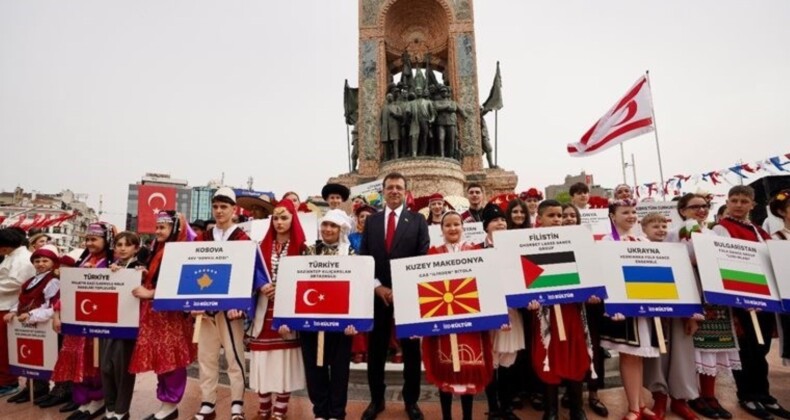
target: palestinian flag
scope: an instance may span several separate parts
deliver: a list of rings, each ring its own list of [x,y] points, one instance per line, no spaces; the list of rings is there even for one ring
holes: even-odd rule
[[[766,296],[771,296],[771,292],[769,287],[767,278],[759,265],[739,263],[727,260],[719,260],[719,270],[725,290],[744,293],[748,293]]]
[[[526,287],[531,289],[577,285],[581,283],[573,250],[572,251],[560,252],[524,255],[521,256],[522,271]]]

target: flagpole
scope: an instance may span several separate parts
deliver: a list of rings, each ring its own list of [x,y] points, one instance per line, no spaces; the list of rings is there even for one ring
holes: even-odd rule
[[[627,164],[625,160],[624,149],[622,142],[618,145],[620,146],[621,164],[623,180],[623,184],[627,184],[626,174],[626,170]]]
[[[495,153],[494,162],[495,166],[498,166],[498,110],[495,109]]]
[[[664,193],[663,186],[665,185],[665,181],[663,171],[663,167],[660,148],[657,124],[655,116],[655,108],[653,103],[652,94],[652,89],[650,81],[649,70],[646,70],[646,79],[650,90],[651,112],[653,120],[654,131],[659,169],[662,188],[661,192],[662,194],[662,198],[665,202],[666,198],[666,194]]]
[[[347,142],[347,149],[348,157],[347,161],[349,168],[349,173],[353,172],[352,171],[352,158],[351,154],[350,139],[349,126],[350,125],[346,124]]]
[[[635,189],[638,184],[637,179],[635,164],[635,160],[633,152],[631,155],[631,165],[633,173],[633,174]]]

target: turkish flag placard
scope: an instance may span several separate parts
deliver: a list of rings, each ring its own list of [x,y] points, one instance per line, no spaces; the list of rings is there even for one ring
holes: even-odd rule
[[[156,225],[156,217],[159,212],[163,210],[176,210],[176,195],[177,191],[175,188],[158,186],[144,185],[138,185],[138,227],[137,231],[140,233],[154,233]]]
[[[349,314],[349,305],[350,283],[348,280],[299,280],[296,284],[296,295],[294,313],[299,314]]]
[[[75,296],[75,320],[83,322],[108,323],[118,323],[118,294],[115,292],[94,292],[76,291]]]
[[[39,339],[23,338],[17,338],[17,360],[19,364],[35,366],[44,366],[44,345],[43,340]]]

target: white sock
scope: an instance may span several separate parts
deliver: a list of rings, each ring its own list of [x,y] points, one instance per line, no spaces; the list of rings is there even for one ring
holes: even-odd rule
[[[78,409],[79,412],[83,412],[88,411],[89,404],[82,404],[84,405],[80,405]]]
[[[242,414],[243,412],[243,405],[241,404],[232,404],[231,409],[231,413],[234,414]]]
[[[86,407],[86,411],[87,411],[92,414],[96,413],[104,404],[104,400],[100,400],[96,401],[93,401],[87,404]]]
[[[214,412],[214,407],[206,405],[201,405],[200,409],[198,412],[198,414],[210,414]]]
[[[113,418],[115,415],[115,413],[111,411],[106,411],[105,416],[107,418]]]
[[[114,415],[115,419],[123,419],[124,417],[128,413],[115,413]],[[109,417],[108,415],[107,417]]]
[[[155,414],[155,418],[160,419],[167,417],[169,415],[177,409],[177,404],[171,403],[163,402],[161,407],[159,411]]]

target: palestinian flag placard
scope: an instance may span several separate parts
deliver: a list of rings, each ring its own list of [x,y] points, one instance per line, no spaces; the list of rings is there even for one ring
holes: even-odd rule
[[[516,282],[508,282],[511,287],[507,292],[508,307],[525,307],[533,300],[546,304],[554,304],[585,301],[594,295],[603,299],[607,296],[605,287],[600,283],[600,267],[595,257],[593,235],[585,226],[565,226],[495,232],[494,237],[495,249],[501,250],[503,257],[503,275],[520,279]]]
[[[764,243],[754,242],[694,232],[691,237],[697,261],[704,299],[708,303],[744,308],[757,308],[772,312],[782,311],[782,305],[769,254],[769,246]],[[776,260],[781,261],[788,259],[786,254],[777,255]],[[784,241],[767,241],[769,243]]]

